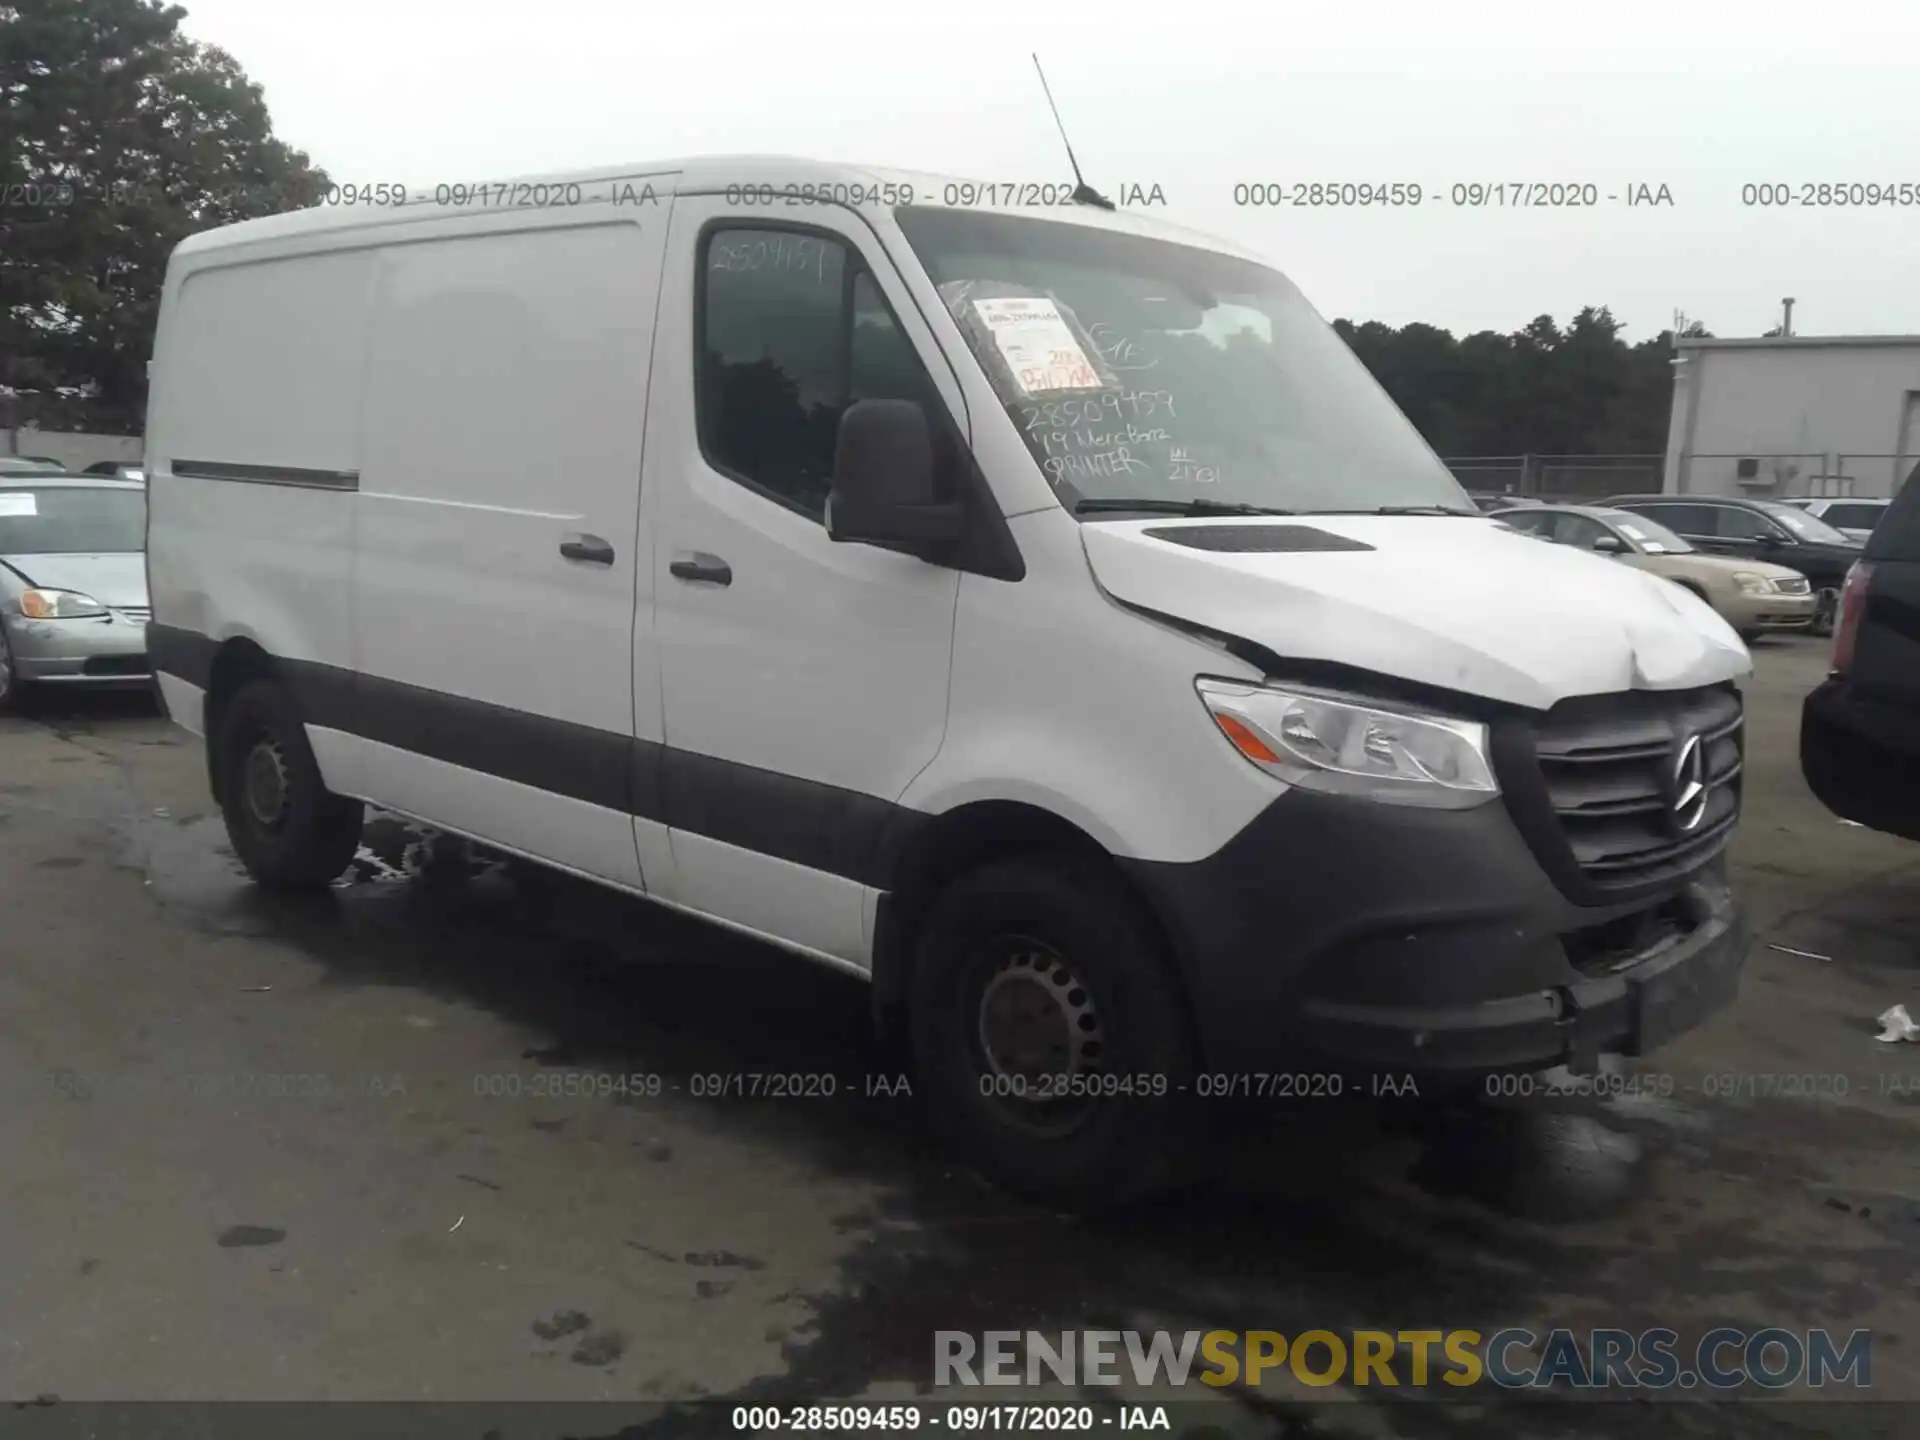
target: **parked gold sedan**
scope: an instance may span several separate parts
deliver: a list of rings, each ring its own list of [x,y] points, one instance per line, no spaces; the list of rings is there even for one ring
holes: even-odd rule
[[[1703,597],[1747,641],[1763,633],[1810,630],[1819,601],[1805,576],[1783,566],[1755,560],[1708,555],[1646,516],[1608,507],[1552,504],[1493,512],[1490,518],[1539,538],[1615,556],[1622,562],[1661,576]]]

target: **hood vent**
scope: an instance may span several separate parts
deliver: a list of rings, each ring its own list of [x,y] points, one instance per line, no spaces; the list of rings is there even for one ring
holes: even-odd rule
[[[1377,548],[1351,538],[1308,526],[1287,524],[1232,524],[1149,528],[1141,533],[1151,538],[1200,550],[1231,553],[1288,553],[1350,551],[1371,551]]]

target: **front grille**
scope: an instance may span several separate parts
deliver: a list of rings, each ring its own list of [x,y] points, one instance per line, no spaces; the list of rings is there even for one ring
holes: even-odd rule
[[[150,607],[116,606],[112,608],[114,614],[126,620],[144,624],[149,622],[151,615]]]
[[[1810,593],[1810,582],[1803,576],[1777,578],[1775,582],[1778,592],[1784,594],[1802,595]]]
[[[1744,711],[1738,691],[1728,686],[1680,692],[1640,692],[1573,699],[1534,719],[1521,735],[1510,737],[1501,758],[1515,819],[1562,890],[1579,903],[1596,904],[1625,899],[1686,876],[1717,854],[1726,844],[1740,814]],[[1691,829],[1679,824],[1677,766],[1685,740],[1698,735],[1705,800]]]

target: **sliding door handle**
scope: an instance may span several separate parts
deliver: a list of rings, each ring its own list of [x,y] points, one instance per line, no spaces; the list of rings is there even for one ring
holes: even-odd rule
[[[580,534],[568,538],[559,545],[559,553],[566,559],[606,565],[613,564],[615,553],[610,543],[600,537],[589,534]]]
[[[715,584],[721,586],[730,585],[732,577],[730,566],[719,557],[702,552],[692,552],[679,555],[669,564],[670,573],[677,578],[690,582]]]

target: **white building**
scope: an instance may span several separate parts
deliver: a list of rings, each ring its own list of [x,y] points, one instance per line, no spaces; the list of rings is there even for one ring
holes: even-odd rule
[[[1664,491],[1767,498],[1821,495],[1891,496],[1920,461],[1920,335],[1680,340],[1664,476]]]

